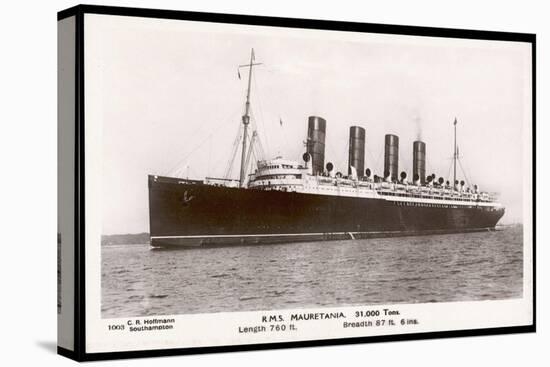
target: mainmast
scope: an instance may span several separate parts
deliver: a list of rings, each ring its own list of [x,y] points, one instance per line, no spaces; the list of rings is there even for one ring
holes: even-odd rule
[[[455,116],[454,125],[454,144],[453,163],[453,187],[455,191],[457,189],[456,178],[456,171],[457,153],[456,134],[456,130],[457,120]]]
[[[254,50],[252,47],[251,52],[250,63],[243,65],[239,65],[239,68],[244,67],[249,67],[248,82],[246,101],[245,108],[245,112],[242,117],[242,121],[244,129],[243,134],[242,152],[241,159],[240,176],[239,183],[240,187],[244,186],[246,171],[246,163],[247,141],[247,134],[248,126],[250,122],[250,100],[251,84],[252,70],[253,66],[262,64],[260,63],[254,63],[255,59]]]

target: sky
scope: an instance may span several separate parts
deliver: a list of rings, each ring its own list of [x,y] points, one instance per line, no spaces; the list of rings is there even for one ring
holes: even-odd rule
[[[251,96],[252,117],[267,158],[279,156],[300,161],[304,150],[308,115],[318,115],[327,120],[325,161],[333,162],[337,170],[346,172],[349,126],[358,125],[366,129],[366,167],[382,175],[384,135],[390,133],[400,137],[399,170],[412,171],[412,141],[420,139],[426,143],[427,172],[452,179],[453,121],[457,118],[457,137],[460,155],[459,178],[479,185],[482,190],[499,192],[507,211],[502,223],[521,222],[526,170],[525,158],[528,151],[531,119],[530,47],[521,43],[372,34],[249,26],[96,15],[86,15],[85,54],[86,85],[92,85],[94,94],[86,92],[86,124],[99,125],[101,164],[103,234],[147,232],[149,228],[147,186],[147,174],[169,175],[201,179],[206,176],[223,177],[230,160],[234,140],[240,128],[246,93],[246,69],[241,69],[238,77],[238,65],[248,63],[252,47],[260,65],[254,68]],[[237,178],[239,168],[235,166],[232,177]]]

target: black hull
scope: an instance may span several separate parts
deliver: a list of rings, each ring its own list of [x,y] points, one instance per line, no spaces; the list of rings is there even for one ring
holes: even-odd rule
[[[493,229],[504,213],[504,209],[478,206],[474,203],[469,207],[457,206],[416,206],[379,199],[358,198],[233,188],[205,185],[201,182],[162,177],[149,176],[149,202],[151,246],[156,247],[203,247],[296,242],[446,233],[467,232]]]

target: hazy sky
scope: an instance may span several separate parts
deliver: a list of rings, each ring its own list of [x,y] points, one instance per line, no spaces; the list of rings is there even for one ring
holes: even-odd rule
[[[256,68],[252,85],[252,112],[267,158],[279,155],[300,161],[309,115],[318,115],[327,119],[326,161],[333,161],[337,170],[346,171],[349,125],[360,125],[366,129],[366,166],[382,174],[384,133],[398,134],[400,141],[399,170],[412,171],[412,142],[419,137],[427,144],[427,171],[446,178],[452,176],[453,119],[458,118],[458,141],[462,164],[471,183],[477,183],[483,190],[498,191],[507,209],[504,222],[521,221],[524,140],[525,126],[530,124],[530,49],[528,45],[510,42],[462,40],[241,26],[125,17],[86,15],[86,77],[98,85],[101,97],[86,95],[86,111],[94,109],[93,119],[86,119],[87,124],[102,124],[102,144],[103,234],[149,231],[147,174],[182,175],[201,179],[205,176],[223,177],[244,108],[247,70],[241,70],[242,80],[237,77],[237,66],[248,62],[251,48],[255,49],[257,62],[264,63]]]

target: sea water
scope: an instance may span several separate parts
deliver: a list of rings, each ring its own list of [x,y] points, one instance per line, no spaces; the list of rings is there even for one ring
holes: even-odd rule
[[[244,311],[357,305],[495,300],[523,297],[523,230],[521,224],[490,232],[318,242],[180,250],[155,250],[144,244],[102,246],[102,318],[156,315]]]

